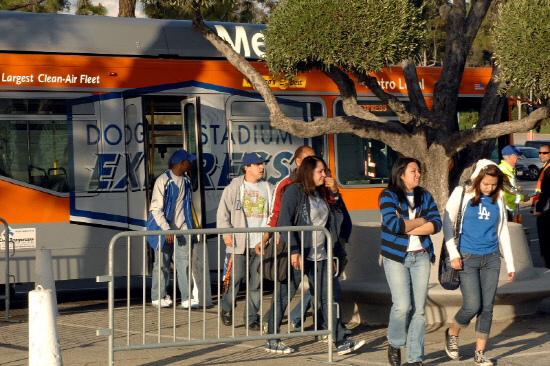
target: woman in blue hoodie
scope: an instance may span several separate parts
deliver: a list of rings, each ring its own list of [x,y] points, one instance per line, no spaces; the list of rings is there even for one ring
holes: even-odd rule
[[[479,366],[492,366],[493,362],[484,354],[491,327],[494,302],[498,285],[502,256],[505,258],[509,282],[516,276],[507,222],[507,211],[503,191],[511,189],[507,178],[495,163],[485,158],[477,162],[474,172],[465,187],[460,186],[455,189],[447,202],[443,227],[446,245],[453,268],[460,271],[460,287],[463,297],[463,305],[454,317],[452,326],[445,331],[445,351],[451,359],[459,359],[459,350],[458,343],[460,330],[468,326],[471,320],[476,316],[476,348],[473,361]],[[455,227],[458,227],[460,235],[457,243],[455,240]],[[499,248],[499,243],[502,250],[502,255]],[[462,217],[458,223],[458,217]]]

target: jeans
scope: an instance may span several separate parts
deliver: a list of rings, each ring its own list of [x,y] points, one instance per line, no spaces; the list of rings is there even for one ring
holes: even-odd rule
[[[463,270],[459,272],[460,280],[460,287],[463,297],[463,304],[461,308],[454,317],[454,324],[462,329],[469,324],[473,317],[477,315],[476,326],[476,337],[482,339],[488,339],[492,322],[494,302],[497,289],[501,263],[501,256],[499,251],[486,255],[477,255],[465,253],[461,253],[463,264]]]
[[[294,296],[302,278],[302,272],[291,267],[291,275],[290,280],[286,280],[277,284],[277,292],[268,314],[268,333],[271,334],[279,333],[281,322],[289,302],[288,293],[290,288],[290,299]],[[308,278],[311,294],[313,297],[311,301],[314,307],[315,302],[314,298],[317,296],[318,305],[321,309],[323,319],[328,319],[328,305],[327,266],[327,260],[317,261],[317,282],[315,285],[315,262],[304,259],[304,273]],[[341,342],[347,334],[346,329],[341,322],[339,314],[336,312],[337,306],[333,306],[333,338],[336,343]],[[277,321],[275,325],[275,311],[277,316]],[[336,291],[333,291],[333,300],[335,297]],[[274,343],[280,340],[269,340]],[[335,280],[332,284],[336,284]],[[321,327],[316,328],[321,330]]]
[[[304,305],[303,313],[301,308],[302,304],[302,298],[298,303],[291,312],[290,315],[291,322],[293,323],[296,328],[300,328],[303,320],[305,320],[307,311],[312,308],[312,300],[310,291],[308,289],[304,291],[303,299]],[[341,289],[339,281],[337,277],[333,277],[333,289],[334,301],[339,303],[341,298]],[[320,315],[319,320],[323,324],[325,324],[322,318],[322,314],[318,314]]]
[[[170,277],[170,261],[174,259],[177,275],[177,283],[182,297],[182,301],[188,300],[189,294],[192,290],[193,284],[191,280],[191,289],[188,289],[189,263],[189,248],[185,236],[176,236],[177,244],[174,258],[174,243],[165,242],[159,255],[159,251],[155,251],[155,259],[153,269],[151,295],[152,300],[159,300],[159,282],[160,284],[160,299],[166,297],[166,289],[169,283]],[[159,276],[159,261],[160,263],[160,279]]]
[[[430,262],[428,252],[408,252],[403,263],[398,262],[387,258],[383,258],[383,265],[387,281],[391,291],[392,303],[388,328],[388,341],[392,347],[399,348],[407,347],[407,363],[421,362],[424,358],[425,312],[430,271]]]
[[[243,254],[237,254],[233,255],[233,267],[230,275],[235,277],[231,279],[228,292],[224,294],[221,300],[221,305],[224,311],[231,311],[233,308],[232,304],[233,300],[233,293],[237,294],[242,282],[248,281],[248,290],[247,294],[249,311],[248,316],[246,310],[246,306],[244,306],[243,317],[243,322],[246,324],[248,317],[248,324],[259,321],[259,317],[258,312],[260,308],[260,282],[261,278],[258,272],[258,268],[260,264],[260,256],[256,255],[254,248],[249,248],[249,255]],[[246,273],[247,269],[247,262],[249,277]]]

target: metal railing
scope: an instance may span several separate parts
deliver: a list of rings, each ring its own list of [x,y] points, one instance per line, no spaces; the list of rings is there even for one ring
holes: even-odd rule
[[[235,335],[235,315],[236,293],[232,291],[232,311],[231,336],[223,336],[220,327],[221,313],[221,265],[222,261],[221,252],[224,234],[230,234],[235,244],[235,234],[254,233],[274,233],[273,241],[286,239],[290,242],[291,232],[300,232],[302,245],[300,251],[302,255],[302,283],[304,276],[304,232],[324,232],[326,239],[327,263],[332,263],[333,258],[332,247],[332,236],[326,228],[310,226],[297,226],[293,227],[281,227],[205,229],[156,231],[130,232],[120,232],[110,240],[108,258],[108,276],[97,276],[97,282],[108,282],[108,328],[97,330],[97,336],[108,336],[108,365],[114,365],[114,353],[120,351],[226,343],[259,340],[270,340],[308,336],[328,336],[328,362],[333,362],[333,336],[332,332],[334,312],[333,297],[333,265],[327,265],[327,318],[325,322],[327,329],[318,329],[317,311],[313,311],[314,317],[314,330],[304,330],[304,301],[301,301],[302,324],[300,330],[291,333],[290,324],[290,285],[287,293],[288,329],[286,333],[277,333],[277,310],[276,302],[278,287],[275,283],[272,303],[274,316],[275,330],[274,334],[262,334],[264,309],[263,304],[263,252],[260,256],[260,335],[249,335],[249,321],[245,320],[245,335]],[[192,245],[187,245],[189,263],[187,288],[188,298],[187,336],[185,341],[176,336],[178,325],[176,320],[177,256],[176,248],[178,235],[187,238],[187,244],[195,237],[203,238],[197,244],[202,244],[203,254],[203,261],[206,261],[206,235],[217,235],[218,262],[217,311],[217,336],[208,339],[206,335],[207,314],[206,309],[205,289],[203,287],[202,309],[202,337],[192,337],[192,330],[198,331],[198,327],[192,327],[191,286],[192,282],[191,257]],[[162,325],[161,306],[156,309],[157,330],[155,343],[147,342],[147,336],[153,337],[146,324],[147,306],[146,270],[147,266],[146,252],[147,245],[146,236],[158,236],[167,235],[174,235],[174,256],[172,320],[172,331],[171,342],[162,342],[161,331]],[[126,237],[127,274],[126,327],[125,331],[118,331],[126,334],[126,345],[115,345],[115,292],[114,279],[115,247],[118,240]],[[142,326],[140,331],[131,331],[130,326],[131,310],[130,291],[130,268],[131,246],[136,245],[136,241],[131,242],[130,237],[142,237],[143,266],[141,310]],[[249,262],[247,259],[245,276],[246,290],[245,299],[247,316],[249,312]],[[291,280],[291,252],[289,247],[287,258],[287,285]],[[317,289],[317,261],[314,261],[314,280],[308,279]],[[312,235],[314,256],[317,257],[316,235]],[[314,309],[318,309],[317,303],[319,294],[315,293],[312,299]],[[131,337],[137,338],[138,332],[141,337],[140,344],[131,344]],[[254,249],[245,244],[245,255],[249,256]],[[233,264],[230,287],[235,280],[235,265]],[[275,255],[274,261],[275,277],[277,279],[277,260]],[[204,277],[208,274],[203,270],[203,286],[207,283]],[[154,255],[160,255],[160,244]],[[300,299],[304,297],[303,282]],[[160,280],[160,262],[158,268]],[[160,306],[160,289],[158,298]],[[203,262],[203,269],[207,267]]]
[[[3,299],[5,300],[5,320],[7,321],[9,320],[10,302],[10,279],[11,277],[9,273],[9,257],[10,259],[9,250],[10,243],[9,238],[9,227],[7,222],[2,218],[0,218],[0,222],[2,222],[4,226],[5,240],[4,239],[5,247],[5,294],[0,296],[0,300]],[[14,248],[15,251],[15,245]]]

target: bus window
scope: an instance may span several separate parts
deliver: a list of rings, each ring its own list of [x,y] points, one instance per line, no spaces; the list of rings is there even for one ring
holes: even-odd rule
[[[385,144],[377,140],[371,139],[364,139],[352,134],[336,134],[335,139],[336,161],[336,177],[340,185],[345,186],[388,184],[392,166],[399,155]],[[397,117],[386,105],[379,101],[369,100],[358,100],[358,104],[378,116],[384,117],[390,119]],[[345,116],[341,100],[337,100],[335,104],[334,111],[335,116]],[[408,108],[409,103],[405,102]]]
[[[19,115],[60,115],[64,116],[72,114],[73,115],[94,115],[95,113],[93,101],[85,98],[72,100],[64,99],[0,99],[0,114]]]
[[[67,121],[18,120],[20,121],[1,121],[0,128],[0,137],[3,141],[0,145],[0,172],[3,176],[48,189],[59,192],[69,192],[69,169],[68,165],[69,159]]]
[[[264,155],[269,160],[266,164],[265,175],[266,180],[273,184],[278,182],[289,174],[292,168],[292,158],[295,151],[299,146],[306,145],[311,146],[318,156],[325,157],[325,136],[310,138],[298,138],[286,132],[272,128],[269,121],[269,111],[264,101],[258,100],[247,100],[235,100],[230,103],[229,118],[231,122],[231,144],[230,149],[232,160],[228,178],[230,179],[241,174],[241,168],[240,161],[243,154],[254,151]],[[316,98],[293,100],[280,98],[280,108],[286,116],[298,120],[311,121],[315,118],[324,116],[324,105]]]
[[[397,154],[390,148],[382,142],[372,139],[364,139],[352,134],[337,134],[336,139],[336,175],[339,182],[342,186],[373,184],[387,184],[390,174],[392,165],[397,158]]]
[[[150,155],[149,177],[153,185],[154,179],[168,168],[168,159],[174,151],[183,147],[182,119],[181,102],[183,97],[156,97],[144,99],[144,112],[147,123],[147,127]]]

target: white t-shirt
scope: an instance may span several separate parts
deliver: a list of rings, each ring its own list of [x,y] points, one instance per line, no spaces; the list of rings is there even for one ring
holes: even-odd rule
[[[178,194],[175,205],[171,222],[169,224],[164,216],[163,208],[164,206],[164,188],[168,179],[167,175],[163,173],[156,180],[153,190],[150,210],[158,225],[164,230],[183,230],[187,229],[183,207],[183,200],[185,195],[184,182],[183,176],[177,176],[171,172],[170,173],[173,181],[179,188]]]
[[[313,226],[319,226],[324,227],[327,222],[329,214],[329,209],[326,202],[315,192],[314,195],[309,197],[310,209],[310,215]],[[312,246],[309,252],[307,259],[313,261],[317,261],[324,260],[328,258],[325,245],[326,237],[324,233],[320,231],[313,232],[312,242]],[[314,256],[316,252],[318,256]],[[315,253],[315,247],[317,248]]]
[[[410,235],[409,238],[409,244],[407,250],[408,251],[414,251],[423,250],[419,236],[414,235]],[[409,212],[409,219],[414,219],[416,214],[416,213],[415,209],[414,209],[409,206],[408,210]],[[414,205],[414,196],[412,195],[407,195],[407,198],[410,204],[410,205]]]
[[[269,197],[268,186],[267,184],[253,183],[247,182],[245,179],[244,184],[243,210],[245,214],[247,226],[251,228],[256,227],[261,227],[263,222],[267,221],[268,213],[267,206]],[[262,233],[250,233],[249,238],[249,247],[253,248],[262,240]]]

